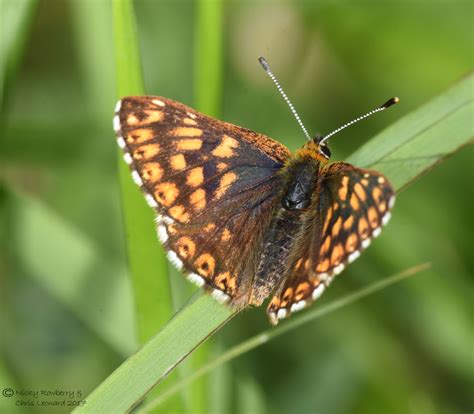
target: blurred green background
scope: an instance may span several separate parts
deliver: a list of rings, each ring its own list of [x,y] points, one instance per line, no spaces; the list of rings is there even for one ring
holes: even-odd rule
[[[111,3],[105,0],[60,0],[26,1],[25,17],[17,21],[10,14],[11,0],[2,0],[2,48],[9,42],[8,33],[19,32],[15,55],[2,84],[0,202],[1,222],[0,279],[1,333],[0,386],[21,390],[78,390],[87,395],[138,346],[134,323],[134,310],[125,249],[117,172],[117,152],[111,123],[116,95]],[[381,238],[335,282],[319,303],[325,303],[355,289],[416,264],[432,261],[432,270],[298,329],[242,357],[221,373],[219,387],[210,381],[209,394],[225,400],[226,412],[319,413],[443,413],[472,412],[474,378],[473,331],[472,178],[473,146],[465,148],[399,195],[392,220]],[[473,69],[473,1],[331,1],[224,1],[222,21],[222,78],[219,118],[269,135],[294,150],[303,144],[305,138],[272,84],[257,62],[258,55],[266,56],[311,133],[326,133],[397,94],[402,103],[332,139],[333,160],[343,159],[371,136],[439,93]],[[196,3],[189,1],[163,1],[141,0],[135,2],[146,93],[165,96],[195,106]],[[216,340],[222,350],[268,327],[265,312],[261,308],[242,313],[218,333]],[[52,412],[52,408],[19,407],[0,395],[0,412]],[[68,406],[53,411],[70,412]]]

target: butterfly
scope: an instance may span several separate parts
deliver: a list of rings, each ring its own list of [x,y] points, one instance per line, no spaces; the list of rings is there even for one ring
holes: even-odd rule
[[[320,297],[332,280],[367,247],[389,220],[395,197],[394,191],[387,178],[375,171],[358,168],[343,162],[329,163],[330,151],[323,137],[312,138],[293,154],[285,146],[262,134],[209,117],[173,100],[156,96],[130,96],[120,100],[116,106],[114,127],[118,143],[135,182],[142,190],[149,205],[156,213],[157,232],[171,262],[186,274],[187,279],[209,292],[218,301],[239,309],[252,305],[259,306],[272,294],[267,313],[272,324],[307,306]]]

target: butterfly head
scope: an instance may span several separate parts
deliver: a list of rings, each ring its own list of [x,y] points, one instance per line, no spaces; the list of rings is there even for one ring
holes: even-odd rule
[[[310,158],[315,160],[321,164],[326,164],[331,156],[331,152],[329,147],[325,142],[321,143],[320,141],[322,137],[320,136],[316,136],[305,143],[297,152],[300,157],[305,158]]]
[[[326,142],[321,142],[323,136],[316,136],[313,140],[315,143],[316,149],[319,155],[323,157],[327,160],[329,160],[331,156],[331,152],[329,147]]]

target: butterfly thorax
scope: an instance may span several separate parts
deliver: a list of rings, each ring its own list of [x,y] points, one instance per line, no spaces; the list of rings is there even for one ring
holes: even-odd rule
[[[327,164],[327,160],[321,156],[318,150],[318,144],[313,140],[306,143],[302,148],[298,150],[294,156],[290,158],[285,168],[282,172],[285,178],[285,183],[282,201],[283,207],[288,210],[303,210],[309,207],[311,202],[311,196],[315,194],[315,185],[319,176],[319,170]]]
[[[321,168],[326,164],[308,143],[291,157],[281,172],[282,176],[282,185],[275,213],[264,238],[259,264],[253,284],[253,295],[250,303],[259,304],[276,288],[284,281],[292,267],[288,265],[297,260],[302,250],[301,240],[305,239],[302,235],[306,232],[310,231],[316,215],[321,174]]]

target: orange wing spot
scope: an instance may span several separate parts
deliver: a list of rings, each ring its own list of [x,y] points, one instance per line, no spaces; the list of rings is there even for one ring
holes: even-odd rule
[[[220,181],[218,189],[216,191],[216,195],[215,195],[217,199],[221,198],[228,190],[232,183],[236,181],[238,177],[236,173],[232,172],[228,172],[223,175]]]
[[[313,286],[312,287],[314,288],[318,286],[322,283],[322,281],[318,279],[314,279],[312,282]]]
[[[194,119],[190,118],[184,118],[183,121],[184,124],[189,125],[193,125],[193,126],[197,125],[197,123]]]
[[[311,260],[307,259],[304,264],[305,271],[306,270],[308,270],[310,265],[310,261]]]
[[[203,132],[202,129],[198,128],[186,127],[178,127],[170,131],[170,135],[174,136],[185,137],[197,137],[201,136]]]
[[[374,187],[372,191],[372,197],[376,204],[379,204],[382,200],[382,192],[380,188],[378,187]]]
[[[325,259],[325,260],[318,264],[316,268],[316,272],[321,273],[322,273],[326,272],[329,268],[330,263],[329,259]]]
[[[162,178],[163,173],[163,169],[161,167],[159,163],[154,162],[150,162],[143,165],[142,175],[144,180],[148,182],[154,183],[158,181]]]
[[[166,230],[167,230],[169,234],[173,235],[173,236],[178,233],[178,230],[176,228],[176,224],[169,224],[166,226]]]
[[[338,194],[341,200],[344,202],[347,196],[348,190],[349,177],[348,176],[344,176],[341,182],[341,185],[338,191]]]
[[[365,187],[368,187],[369,183],[368,179],[364,178],[359,182]]]
[[[278,297],[276,296],[274,296],[271,301],[268,307],[269,312],[270,311],[275,310],[280,307],[280,301]]]
[[[209,232],[215,229],[216,225],[214,223],[210,223],[206,225],[203,230],[206,232]]]
[[[198,139],[184,139],[186,140],[181,140],[177,142],[176,146],[177,150],[199,150],[202,146],[202,140]]]
[[[364,189],[360,183],[356,183],[354,186],[354,190],[357,195],[362,202],[364,202],[366,199],[366,193],[364,190]]]
[[[147,115],[147,117],[140,123],[147,123],[158,122],[162,120],[163,118],[163,114],[161,111],[151,110],[146,110],[144,111]]]
[[[206,193],[204,189],[197,189],[197,190],[193,192],[190,196],[190,202],[194,207],[195,209],[199,211],[205,208],[206,206]]]
[[[342,219],[343,218],[339,217],[334,224],[332,228],[332,234],[333,236],[337,236],[339,234],[342,224]]]
[[[328,207],[330,208],[328,209],[325,221],[323,228],[323,230],[322,234],[326,234],[326,231],[328,227],[330,221],[332,217],[333,208],[332,207]]]
[[[235,277],[231,278],[229,271],[218,274],[215,280],[215,284],[218,288],[231,294],[235,291],[236,285],[236,281]]]
[[[182,205],[178,205],[171,207],[169,210],[169,215],[176,220],[181,223],[186,223],[189,219],[189,215],[186,211],[185,207]]]
[[[188,186],[195,187],[200,186],[204,181],[204,176],[203,167],[197,167],[189,171],[186,182]]]
[[[341,260],[344,254],[344,249],[342,245],[341,244],[337,244],[333,249],[331,255],[331,265],[334,266],[338,264]]]
[[[294,269],[297,270],[301,265],[303,260],[301,257],[296,263]]]
[[[230,231],[226,228],[225,227],[222,233],[221,240],[221,241],[225,242],[229,240],[230,240],[231,236]]]
[[[175,224],[168,224],[166,228],[169,234],[172,235],[176,235],[178,231]]]
[[[293,288],[287,288],[284,292],[282,296],[281,305],[281,307],[286,307],[293,295]]]
[[[346,242],[345,247],[346,252],[350,253],[356,249],[358,241],[358,238],[356,234],[352,233],[353,234],[350,234]]]
[[[354,194],[356,193],[352,193],[351,197],[350,198],[350,204],[353,209],[357,211],[359,209],[360,205],[360,204],[356,195]]]
[[[297,286],[295,294],[295,301],[299,301],[300,300],[304,297],[305,293],[307,293],[310,288],[310,284],[308,282],[304,282],[302,283],[301,283]]]
[[[150,129],[146,128],[142,128],[140,129],[136,129],[127,134],[127,142],[130,144],[137,144],[145,142],[153,138],[153,131]],[[158,144],[154,144],[157,145],[158,147]]]
[[[365,218],[361,217],[359,220],[358,227],[358,232],[364,240],[367,237],[369,233],[369,227],[367,222]]]
[[[215,270],[215,261],[214,257],[210,254],[206,253],[199,256],[195,263],[198,273],[206,277],[209,277],[213,275]]]
[[[227,283],[228,289],[229,294],[234,294],[236,290],[236,287],[237,281],[235,276],[229,279]]]
[[[368,216],[369,222],[372,228],[374,229],[378,227],[379,225],[379,220],[377,212],[375,208],[373,206],[369,208],[368,212]]]
[[[159,145],[153,144],[149,144],[147,145],[143,145],[139,147],[133,151],[133,158],[136,160],[148,160],[152,158],[158,154],[159,152]]]
[[[187,165],[186,160],[183,154],[178,154],[170,157],[170,164],[172,169],[177,170],[181,170],[185,169]]]
[[[387,207],[386,203],[383,199],[378,206],[379,211],[383,214],[386,211]]]
[[[138,124],[140,122],[138,118],[133,114],[129,114],[127,117],[126,123],[133,126]]]
[[[227,279],[230,277],[230,274],[227,270],[227,272],[221,273],[217,275],[214,282],[216,286],[220,289],[224,291],[226,290]]]
[[[217,165],[217,168],[219,172],[220,172],[227,168],[228,166],[229,165],[223,162],[219,162]]]
[[[328,235],[325,239],[323,244],[322,245],[320,255],[323,256],[328,252],[331,242],[331,237],[329,236]]]
[[[154,193],[156,200],[160,203],[165,206],[169,206],[175,201],[179,194],[179,191],[175,183],[169,182],[165,182],[161,184],[159,184],[156,188]]]
[[[349,230],[352,227],[354,220],[353,216],[349,216],[344,222],[343,226],[345,230]]]
[[[235,149],[239,147],[239,142],[233,138],[230,137],[226,135],[224,135],[221,142],[212,152],[213,155],[222,158],[227,158],[231,157],[235,155],[234,150]]]
[[[145,110],[144,112],[146,116],[142,119],[138,116],[134,114],[132,114],[128,115],[126,123],[133,126],[147,124],[149,123],[161,121],[163,118],[163,114],[161,111],[151,110]]]
[[[176,243],[179,255],[184,259],[188,259],[194,256],[196,250],[196,246],[194,242],[188,237],[180,237]]]

